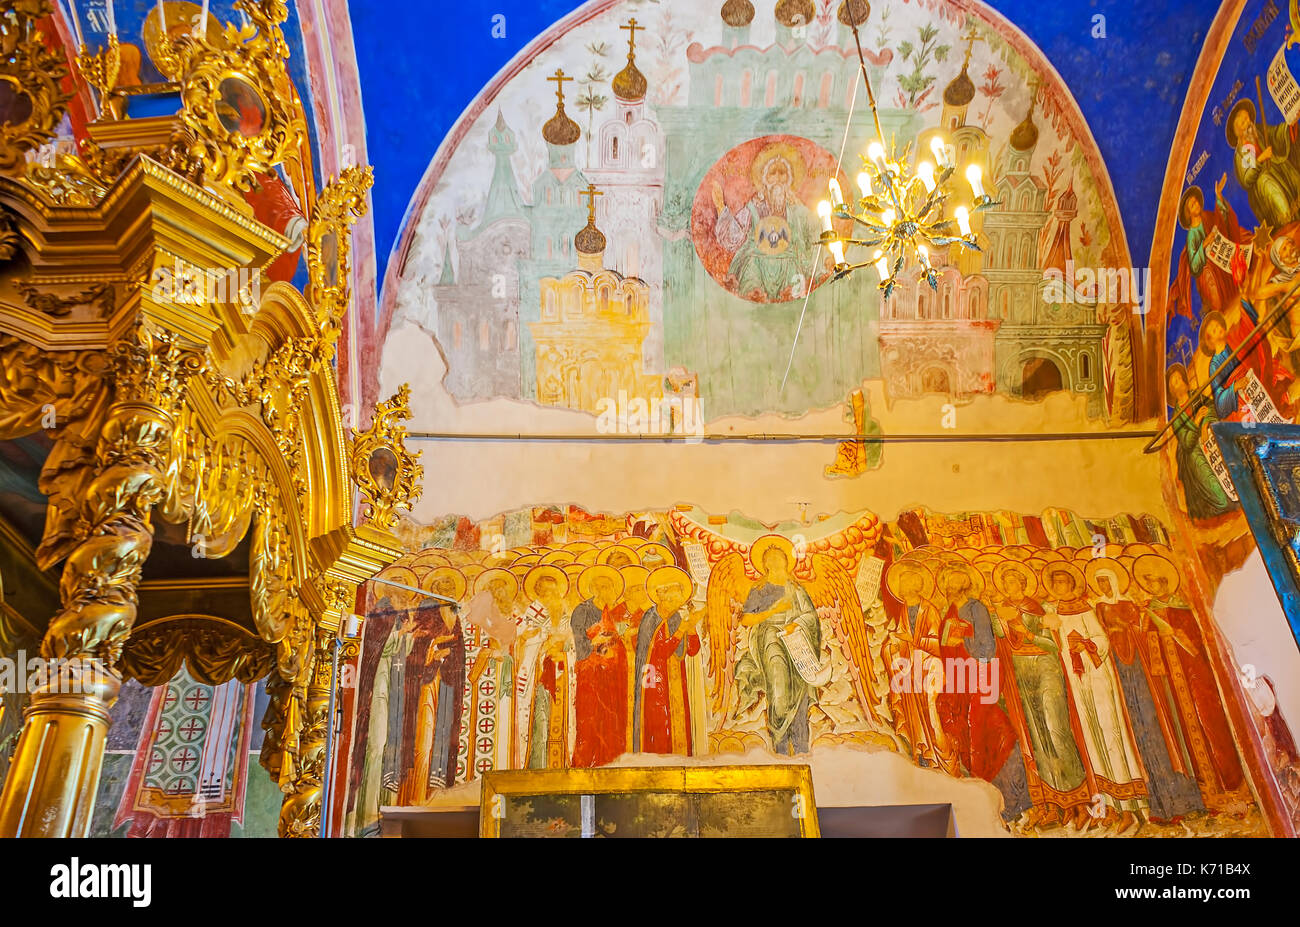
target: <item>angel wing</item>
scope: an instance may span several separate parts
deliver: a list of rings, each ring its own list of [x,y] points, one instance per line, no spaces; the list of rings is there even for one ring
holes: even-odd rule
[[[732,681],[734,657],[734,633],[739,624],[734,603],[744,601],[751,585],[745,574],[744,556],[734,551],[722,558],[712,569],[708,582],[706,604],[706,626],[709,645],[709,662],[708,671],[714,715],[721,715]]]
[[[850,668],[854,689],[862,706],[876,722],[888,728],[890,722],[881,716],[881,707],[886,701],[884,693],[878,690],[869,644],[868,631],[857,590],[848,572],[830,555],[820,553],[812,555],[812,580],[805,583],[805,587],[820,615],[829,609],[836,617],[832,624]]]

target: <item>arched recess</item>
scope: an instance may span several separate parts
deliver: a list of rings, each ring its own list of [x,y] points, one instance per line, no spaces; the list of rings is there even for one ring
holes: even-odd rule
[[[1035,361],[1040,361],[1052,364],[1060,374],[1061,390],[1074,390],[1075,378],[1072,366],[1067,359],[1057,352],[1040,348],[1024,349],[1009,357],[1004,366],[1003,371],[1004,382],[1015,384],[1017,390],[1023,388],[1023,376],[1028,365]]]

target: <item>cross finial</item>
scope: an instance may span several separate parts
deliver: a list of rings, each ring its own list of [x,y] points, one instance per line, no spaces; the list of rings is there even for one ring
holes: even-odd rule
[[[595,219],[595,197],[604,195],[604,193],[596,189],[594,183],[589,183],[588,187],[584,190],[579,191],[578,196],[588,198],[589,223],[594,223]]]
[[[635,32],[639,30],[645,30],[644,26],[639,25],[635,17],[631,17],[627,23],[618,27],[629,31],[629,61],[633,60],[635,48]]]
[[[546,78],[547,80],[556,82],[557,86],[557,98],[558,104],[562,107],[564,102],[563,87],[564,82],[573,80],[575,79],[565,74],[561,67],[553,75]]]
[[[965,55],[965,65],[968,65],[972,54],[973,47],[973,43],[979,38],[973,20],[969,30],[963,37],[967,39],[967,47]]]

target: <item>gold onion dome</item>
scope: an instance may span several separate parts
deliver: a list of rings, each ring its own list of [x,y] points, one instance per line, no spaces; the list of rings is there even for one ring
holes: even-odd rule
[[[544,124],[543,131],[543,136],[546,142],[555,145],[568,145],[576,143],[580,136],[580,126],[565,113],[563,102],[558,102],[555,115]]]
[[[721,11],[722,20],[728,25],[737,28],[749,25],[752,21],[756,11],[750,0],[726,0]]]
[[[958,76],[947,85],[943,93],[943,101],[946,105],[958,107],[969,105],[974,98],[976,89],[968,74],[967,67],[965,63]]]
[[[810,25],[817,14],[813,0],[780,0],[775,9],[776,18],[781,25],[791,28]]]
[[[589,218],[587,225],[577,233],[574,240],[575,246],[578,252],[583,254],[594,255],[603,253],[606,247],[606,236],[594,225],[594,218]]]
[[[1020,151],[1026,151],[1034,147],[1038,138],[1038,128],[1033,120],[1034,102],[1032,99],[1030,107],[1024,119],[1011,133],[1010,142],[1013,147]]]
[[[837,18],[843,25],[852,27],[862,25],[869,17],[871,8],[867,0],[843,0],[838,10]]]
[[[611,85],[615,97],[620,100],[630,102],[636,102],[644,99],[647,91],[647,81],[645,77],[636,66],[632,55],[630,53],[627,66],[613,78]]]

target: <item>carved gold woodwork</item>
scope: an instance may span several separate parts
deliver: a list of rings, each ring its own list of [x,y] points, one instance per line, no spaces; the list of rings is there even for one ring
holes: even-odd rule
[[[172,432],[188,381],[202,367],[202,355],[166,329],[154,330],[141,321],[110,347],[115,395],[99,437],[95,463],[98,471],[87,487],[77,530],[78,542],[65,563],[60,589],[63,609],[52,621],[41,646],[44,657],[94,657],[113,669],[135,617],[137,601],[136,585],[152,544],[151,511],[164,492],[163,474],[171,451]]]
[[[109,358],[101,351],[44,351],[12,335],[0,333],[0,440],[7,440],[43,429],[55,439],[37,485],[49,498],[44,537],[35,554],[39,569],[47,569],[64,557],[76,541],[81,499],[91,476],[98,436],[107,407]]]
[[[278,827],[279,837],[312,837],[318,834],[321,817],[321,807],[332,663],[331,635],[321,630],[315,638],[308,682],[302,693],[303,718],[298,740],[297,765],[293,787],[282,804]]]
[[[50,0],[0,0],[0,78],[33,101],[33,116],[21,126],[0,126],[0,172],[0,210],[0,441],[44,430],[54,443],[38,484],[50,499],[40,547],[24,555],[45,570],[63,562],[58,610],[43,633],[42,652],[102,681],[82,695],[36,692],[0,802],[0,834],[86,834],[112,700],[123,674],[156,686],[185,664],[199,680],[270,678],[262,760],[285,794],[280,832],[306,836],[318,831],[333,642],[354,604],[357,585],[400,555],[400,544],[386,529],[419,494],[420,467],[403,447],[409,390],[377,406],[373,425],[353,441],[345,431],[332,356],[349,299],[350,225],[364,211],[373,176],[368,168],[349,168],[318,197],[304,196],[309,213],[307,297],[283,282],[264,286],[256,303],[243,294],[180,299],[157,284],[190,268],[262,268],[289,245],[283,237],[250,218],[241,196],[259,172],[306,162],[303,110],[285,69],[284,4],[275,0],[236,0],[250,24],[165,41],[159,53],[178,80],[184,109],[174,117],[120,118],[129,89],[114,88],[121,49],[115,43],[77,58],[82,74],[99,90],[105,112],[89,126],[78,157],[47,148],[29,160],[24,156],[49,140],[67,104],[57,87],[62,59],[49,58],[33,22],[50,11]],[[212,615],[147,616],[138,628],[140,573],[154,543],[155,513],[201,557],[223,557],[249,539],[249,609],[238,625]],[[356,486],[366,489],[370,524],[353,525]]]
[[[72,96],[61,91],[60,82],[69,74],[62,55],[49,49],[36,23],[54,12],[51,0],[0,0],[0,80],[10,85],[11,91],[20,98],[25,97],[31,104],[30,114],[25,120],[15,123],[7,121],[0,125],[0,170],[11,168],[23,160],[26,152],[42,146],[54,135]]]
[[[234,679],[244,683],[251,683],[267,675],[275,665],[275,648],[238,625],[219,617],[202,615],[185,615],[158,620],[134,631],[124,647],[119,667],[124,677],[133,678],[148,686],[164,686],[184,664],[195,680],[208,685],[219,685]]]
[[[410,508],[421,492],[422,466],[416,462],[422,452],[407,453],[404,444],[408,429],[398,422],[411,419],[409,384],[403,384],[394,396],[377,404],[370,427],[363,432],[352,431],[354,438],[351,458],[353,478],[367,503],[370,523],[382,528],[389,528],[397,522],[397,508]]]
[[[110,34],[104,47],[95,52],[91,52],[83,44],[77,57],[77,68],[86,81],[97,90],[100,108],[107,112],[109,118],[118,119],[124,115],[120,108],[120,102],[111,99],[110,94],[117,83],[121,65],[121,50],[118,38],[115,34]]]
[[[109,188],[99,177],[109,174],[107,170],[94,171],[88,163],[77,157],[59,153],[50,165],[35,161],[29,162],[25,176],[26,185],[39,192],[51,205],[66,206],[90,206],[103,198]],[[111,176],[116,177],[125,162],[116,164]]]
[[[350,297],[348,282],[350,276],[351,228],[356,218],[364,214],[367,207],[366,196],[373,183],[373,167],[350,166],[342,171],[338,179],[328,183],[316,201],[309,224],[306,241],[306,257],[309,274],[308,297],[316,309],[330,353],[340,334],[340,321],[346,314]]]
[[[175,73],[181,75],[183,109],[180,117],[194,135],[189,154],[203,163],[205,182],[245,191],[251,190],[255,174],[269,170],[298,153],[307,135],[296,93],[284,63],[290,54],[280,26],[287,18],[287,6],[277,0],[236,0],[235,8],[245,14],[250,22],[241,29],[227,23],[219,40],[213,41],[206,36],[185,35],[172,43]],[[261,115],[248,122],[252,112]]]

